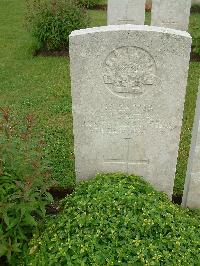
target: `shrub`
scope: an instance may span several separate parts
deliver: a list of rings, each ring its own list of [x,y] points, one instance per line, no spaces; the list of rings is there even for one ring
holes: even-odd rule
[[[52,220],[47,222],[46,229],[41,235],[35,235],[30,243],[29,253],[24,260],[29,259],[26,265],[92,265],[96,266],[107,265],[199,265],[200,257],[199,247],[200,241],[200,227],[198,217],[192,217],[188,209],[183,209],[171,203],[163,193],[158,193],[149,185],[138,177],[134,176],[127,176],[120,174],[112,175],[99,175],[94,179],[81,184],[72,195],[63,200],[62,204],[63,208],[63,212],[57,217]]]
[[[17,120],[13,118],[8,110],[2,108],[0,116],[0,257],[6,257],[9,262],[18,255],[16,254],[20,252],[25,248],[25,244],[27,240],[31,235],[32,229],[37,227],[40,218],[44,217],[45,213],[45,205],[53,200],[52,199],[51,195],[46,192],[51,183],[48,173],[48,169],[45,162],[43,162],[43,149],[44,143],[42,139],[38,141],[33,134],[33,119],[32,115],[28,115],[25,119],[23,126]]]
[[[36,40],[38,49],[49,50],[64,50],[68,49],[69,41],[69,37],[70,33],[74,30],[85,28],[88,24],[88,17],[84,9],[73,0],[27,0],[27,8],[26,23],[28,29]]]
[[[85,7],[90,8],[92,8],[96,6],[101,3],[101,0],[79,0],[79,3]]]

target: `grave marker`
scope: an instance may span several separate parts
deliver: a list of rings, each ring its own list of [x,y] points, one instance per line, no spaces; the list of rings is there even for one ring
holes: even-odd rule
[[[200,84],[199,86],[199,90],[197,100],[196,110],[193,128],[192,134],[192,138],[190,150],[190,154],[188,164],[186,178],[185,186],[184,190],[183,201],[182,205],[185,207],[196,208],[200,208]]]
[[[129,174],[133,173],[142,176],[159,190],[164,191],[171,197],[173,189],[174,179],[182,121],[182,117],[190,56],[191,38],[188,33],[174,30],[147,26],[125,25],[119,25],[74,31],[70,36],[70,47],[71,69],[73,112],[73,124],[75,147],[76,176],[78,181],[92,177],[99,172],[125,172]]]
[[[145,0],[108,0],[108,9],[107,13],[108,17],[108,25],[131,24],[136,24],[143,25],[145,20]]]
[[[152,3],[152,8],[151,25],[156,26],[171,28],[179,30],[187,31],[189,22],[191,4],[191,0],[153,0]]]

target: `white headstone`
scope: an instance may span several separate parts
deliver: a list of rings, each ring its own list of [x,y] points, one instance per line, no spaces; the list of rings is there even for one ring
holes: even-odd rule
[[[192,136],[192,140],[190,150],[190,154],[188,164],[185,186],[183,198],[183,206],[193,208],[200,208],[200,86],[199,84],[199,89],[196,108],[195,118],[193,128]]]
[[[75,142],[75,153],[76,175],[78,181],[92,177],[99,172],[125,172],[129,174],[134,173],[143,177],[150,182],[160,191],[164,191],[171,197],[172,193],[182,121],[182,117],[190,56],[191,38],[188,33],[174,30],[148,26],[118,25],[74,31],[70,36],[70,47],[71,69],[73,112],[73,126]]]
[[[191,0],[153,0],[152,3],[152,8],[151,25],[156,26],[171,28],[180,30],[187,31],[189,22],[191,4]]]
[[[136,24],[143,25],[145,20],[145,1],[147,0],[108,0],[108,9],[107,14],[108,18],[108,25],[131,24]]]

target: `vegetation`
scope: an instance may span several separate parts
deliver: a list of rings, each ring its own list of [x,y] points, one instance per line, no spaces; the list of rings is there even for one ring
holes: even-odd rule
[[[191,14],[190,19],[189,31],[191,35],[193,40],[193,45],[192,43],[193,48],[193,52],[200,55],[200,9],[199,7],[199,12],[197,13],[193,13]]]
[[[84,9],[73,0],[58,0],[60,1],[52,0],[47,0],[43,1],[37,0],[27,0],[27,14],[26,18],[27,22],[27,27],[36,41],[37,49],[50,50],[67,50],[69,43],[69,36],[72,31],[77,29],[84,28],[88,25],[88,18]]]
[[[200,260],[200,248],[199,250],[200,233],[199,216],[191,217],[189,210],[184,210],[179,207],[172,204],[164,194],[156,192],[152,187],[137,177],[133,176],[126,176],[122,174],[115,174],[113,175],[99,175],[94,179],[81,184],[76,190],[74,194],[68,197],[62,202],[63,208],[63,212],[55,218],[47,222],[45,231],[40,236],[35,235],[30,244],[29,255],[27,257],[26,265],[67,265],[167,265],[198,265]]]
[[[200,32],[196,33],[196,34],[193,39],[193,45],[194,49],[193,50],[196,54],[200,55]]]
[[[19,120],[28,113],[32,113],[37,121],[36,127],[44,133],[45,140],[47,144],[45,148],[48,160],[52,170],[52,177],[58,181],[61,186],[74,186],[74,165],[73,144],[70,85],[69,64],[69,59],[61,57],[33,57],[32,55],[35,48],[35,43],[31,37],[24,28],[23,19],[26,9],[25,0],[20,1],[12,0],[2,0],[0,11],[1,18],[0,31],[0,55],[1,59],[0,70],[0,91],[1,95],[0,100],[0,106],[10,106],[14,113],[19,115]],[[182,193],[189,148],[193,118],[195,108],[196,96],[198,86],[200,65],[198,62],[191,62],[190,67],[183,125],[176,182],[175,187],[175,193],[180,194]],[[106,25],[106,12],[102,11],[90,10],[89,14],[91,18],[91,26],[97,26]],[[189,30],[193,34],[200,22],[200,15],[194,12],[190,19],[190,26]],[[148,12],[147,23],[149,23],[150,16]]]
[[[66,48],[68,44],[68,34],[76,27],[82,27],[80,23],[87,23],[88,19],[84,15],[80,21],[79,14],[85,14],[81,7],[77,7],[71,12],[67,13],[73,27],[67,27],[68,32],[64,39],[60,35],[65,26],[56,4],[56,11],[59,15],[53,20],[51,10],[42,14],[37,9],[29,10],[28,17],[28,26],[31,32],[32,22],[41,22],[41,25],[47,25],[47,31],[40,31],[43,42],[35,40],[26,32],[23,21],[26,11],[26,0],[0,0],[0,7],[0,59],[0,105],[2,110],[0,130],[0,258],[3,254],[10,260],[11,264],[16,265],[15,258],[17,253],[26,247],[25,243],[44,216],[46,204],[52,200],[50,196],[46,191],[51,184],[52,180],[56,180],[62,187],[74,187],[74,166],[73,143],[69,62],[69,58],[61,57],[33,57],[37,42],[37,48],[60,49]],[[170,254],[176,251],[174,262],[179,266],[178,255],[183,266],[186,258],[192,266],[197,258],[197,243],[199,237],[196,222],[197,214],[181,210],[171,204],[159,193],[152,192],[152,196],[146,204],[150,217],[154,217],[161,222],[154,227],[161,233],[162,222],[165,229],[170,228],[172,237],[176,240],[179,235],[181,236],[180,249],[169,239],[169,248],[166,247],[165,234],[163,241],[156,237],[147,230],[151,240],[139,242],[138,250],[135,243],[136,249],[139,253],[134,255],[136,260],[146,259],[147,261],[151,258],[150,245],[144,244],[153,242],[153,249],[158,255],[158,259],[165,261],[168,253],[170,262]],[[190,66],[179,155],[174,192],[177,196],[182,193],[187,164],[199,77],[200,63],[191,61]],[[77,192],[81,199],[80,206],[85,200],[84,188],[93,187],[97,199],[102,200],[110,195],[110,190],[105,190],[105,194],[98,195],[99,183],[103,188],[113,182],[114,197],[118,191],[118,187],[111,177],[103,177],[102,183],[97,179],[79,187],[74,195],[63,202],[64,212],[60,215],[61,227],[52,229],[58,231],[65,227],[64,221],[69,220],[67,206],[71,206],[72,210],[76,211]],[[198,48],[198,34],[200,22],[200,13],[191,13],[189,30],[193,38],[194,49]],[[51,245],[51,240],[48,241],[43,253],[37,241],[39,239],[36,234],[31,243],[30,253],[36,255],[35,259],[31,257],[32,263],[43,257]],[[91,19],[90,26],[97,26],[106,25],[106,12],[102,10],[90,10],[89,15]],[[140,193],[141,203],[145,204],[148,188],[137,178],[128,178],[126,187],[141,185],[141,189],[145,187],[144,191]],[[167,213],[165,219],[161,217],[164,209],[160,214],[156,212],[159,207],[153,199],[153,195],[158,202],[162,202]],[[102,223],[111,236],[111,227],[106,227],[106,213],[101,204],[102,210],[98,215],[102,215]],[[48,228],[41,237],[41,247],[44,247],[44,240],[54,220],[47,222]],[[77,221],[71,220],[77,214],[72,211],[70,220],[66,222],[66,228],[71,224],[79,226]],[[123,233],[122,237],[124,240],[127,232],[132,232],[133,219]],[[79,241],[75,246],[76,233],[73,238],[69,230],[74,250],[79,246]],[[89,256],[98,262],[106,259],[104,254],[97,258],[95,253],[95,257]],[[123,202],[127,201],[127,213],[131,213],[128,199],[124,195]],[[119,240],[121,239],[112,219],[111,223]],[[51,32],[51,25],[59,24],[56,32]],[[114,261],[118,253],[116,248],[110,260]],[[121,180],[119,184],[123,184],[124,177],[116,175],[116,180]],[[85,238],[80,229],[84,245],[91,240]],[[54,259],[63,260],[62,255],[58,252]],[[150,13],[146,13],[146,23],[149,24],[150,18]],[[41,15],[41,20],[34,21],[34,15]],[[80,254],[79,259],[87,252],[91,255],[91,249]],[[94,230],[94,226],[90,228],[87,221],[83,228],[88,228]],[[191,231],[189,235],[186,227],[186,220]],[[131,244],[126,240],[127,244],[123,247],[129,249]],[[110,202],[108,197],[108,203],[115,209],[114,202]],[[145,248],[147,252],[140,256],[140,252]],[[124,250],[121,244],[119,248],[119,254]],[[162,249],[167,251],[164,255],[159,253]],[[116,247],[117,243],[112,242],[111,248]],[[135,196],[131,194],[131,200],[137,200]],[[105,254],[109,254],[109,250],[105,246]],[[142,228],[136,228],[144,238],[141,232]],[[151,211],[150,202],[155,207]],[[94,231],[94,237],[98,240],[98,236]],[[52,35],[51,39],[46,38],[48,34]],[[120,215],[119,223],[124,221]],[[158,239],[161,244],[159,249],[157,241]],[[90,191],[88,197],[92,203]],[[94,202],[94,210],[98,209]],[[135,217],[139,217],[139,209]],[[131,251],[126,250],[129,257]],[[67,259],[71,259],[72,249],[70,255]],[[78,256],[73,259],[78,262]],[[120,199],[116,198],[120,206]],[[28,0],[30,5],[33,0]],[[125,192],[125,186],[121,189]],[[193,235],[196,227],[196,235]],[[80,193],[84,194],[82,199]],[[170,220],[172,216],[175,221]],[[112,211],[108,205],[108,210]],[[71,17],[72,12],[75,16]],[[12,113],[7,111],[11,109]]]
[[[49,171],[43,159],[43,150],[44,142],[42,138],[38,140],[35,139],[33,133],[33,116],[31,115],[26,116],[24,123],[21,127],[18,121],[13,118],[8,110],[2,110],[0,120],[0,256],[6,256],[9,262],[15,257],[16,253],[21,252],[25,247],[23,245],[31,235],[32,229],[37,227],[39,218],[44,218],[45,214],[45,206],[53,200],[47,189],[53,183],[49,175]]]

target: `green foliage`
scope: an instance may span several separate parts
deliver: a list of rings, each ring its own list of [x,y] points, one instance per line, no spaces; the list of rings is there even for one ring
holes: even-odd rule
[[[192,48],[193,53],[195,53],[200,55],[200,12],[199,14],[200,7],[196,6],[196,8],[198,8],[199,9],[197,13],[191,13],[190,19],[189,30],[190,35],[191,33],[192,39]],[[195,9],[195,6],[194,7],[191,9]]]
[[[42,56],[32,57],[33,39],[24,28],[23,22],[26,9],[25,0],[0,0],[0,15],[1,19],[0,28],[0,56],[1,60],[0,69],[0,106],[12,106],[12,110],[18,114],[22,118],[28,113],[33,113],[37,121],[36,127],[44,132],[46,144],[47,157],[52,169],[52,177],[58,181],[63,186],[73,186],[75,178],[74,169],[73,141],[72,126],[71,103],[71,96],[69,68],[69,58],[63,57],[50,56],[46,57]],[[199,62],[191,62],[190,67],[187,91],[187,97],[185,106],[181,145],[179,156],[179,163],[175,185],[175,194],[179,195],[182,193],[184,181],[191,135],[191,131],[196,100],[196,92],[198,87],[199,81],[200,66]],[[88,10],[92,27],[106,25],[106,11],[100,10]],[[193,36],[198,31],[200,23],[200,13],[191,13],[189,33]],[[146,16],[149,24],[150,17]]]
[[[171,203],[163,193],[158,193],[149,185],[138,177],[119,174],[99,175],[96,178],[82,184],[76,189],[75,193],[63,200],[62,206],[64,211],[57,217],[47,222],[45,231],[40,235],[35,235],[30,243],[29,253],[24,259],[28,265],[36,266],[37,265],[92,265],[96,266],[107,265],[199,265],[200,257],[200,230],[199,217],[191,216],[189,210],[181,208]]]
[[[193,37],[193,48],[194,46],[193,50],[196,54],[200,55],[200,32],[199,29]]]
[[[9,262],[15,257],[16,253],[21,252],[24,248],[24,244],[31,233],[33,228],[37,227],[39,218],[43,218],[45,215],[45,205],[53,200],[51,196],[47,191],[47,189],[52,183],[49,177],[49,170],[43,160],[43,148],[44,144],[43,140],[36,140],[33,134],[33,119],[32,115],[28,115],[25,119],[23,125],[20,125],[18,121],[12,117],[9,111],[5,109],[1,109],[0,124],[0,256],[6,256]]]
[[[103,1],[101,0],[78,0],[80,4],[84,6],[84,7],[91,8],[92,8],[98,5]]]
[[[69,36],[72,31],[78,29],[85,28],[88,24],[88,18],[86,13],[84,9],[73,0],[27,0],[27,14],[26,19],[27,23],[27,27],[37,42],[38,48],[42,49],[53,50],[59,50],[68,49],[69,41]]]

